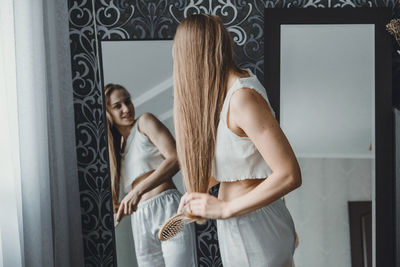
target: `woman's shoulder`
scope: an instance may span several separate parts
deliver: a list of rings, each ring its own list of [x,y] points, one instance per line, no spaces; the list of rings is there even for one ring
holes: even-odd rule
[[[147,136],[146,132],[148,131],[149,126],[150,126],[158,121],[158,120],[152,113],[148,112],[141,114],[137,119],[137,130],[141,133]]]
[[[139,126],[143,124],[150,123],[158,120],[153,114],[149,112],[146,112],[142,114],[137,118],[137,122],[139,123]]]
[[[264,87],[259,80],[257,76],[253,74],[249,69],[248,71],[249,77],[238,78],[238,82],[233,91],[231,97],[231,103],[236,102],[239,107],[243,104],[260,101],[265,103],[266,101],[268,106],[269,102],[266,91]]]
[[[140,115],[137,119],[137,128],[140,133],[151,139],[151,136],[154,136],[160,129],[162,123],[160,121],[155,115],[149,112],[147,112]]]
[[[264,88],[255,87],[243,85],[238,88],[232,95],[230,101],[230,112],[236,114],[243,113],[245,110],[253,112],[258,112],[258,110],[269,110],[274,116],[274,111],[273,111],[268,99]]]
[[[240,110],[242,107],[247,105],[261,102],[265,102],[264,97],[257,91],[252,88],[243,86],[239,88],[233,93],[231,97],[230,102],[231,109],[236,109]]]

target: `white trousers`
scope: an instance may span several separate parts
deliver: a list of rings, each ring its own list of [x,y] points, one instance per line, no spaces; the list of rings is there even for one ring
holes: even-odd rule
[[[137,261],[139,267],[193,267],[197,265],[196,240],[194,225],[193,223],[186,225],[183,230],[174,237],[166,241],[160,241],[158,238],[158,232],[166,220],[176,214],[182,194],[177,189],[169,189],[145,201],[138,204],[137,211],[131,215],[131,222]]]
[[[244,215],[222,220],[217,220],[217,225],[218,239],[223,266],[232,267],[292,267],[294,248],[294,240],[295,234],[294,225],[290,214],[282,200],[280,199],[272,203],[259,209]]]

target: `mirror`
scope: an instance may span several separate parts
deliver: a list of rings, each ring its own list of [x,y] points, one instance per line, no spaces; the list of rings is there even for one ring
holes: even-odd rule
[[[173,79],[172,40],[158,41],[101,41],[101,60],[103,72],[103,83],[106,88],[114,88],[111,84],[119,84],[127,90],[115,88],[110,94],[105,93],[107,116],[112,118],[113,136],[116,131],[116,136],[113,140],[114,147],[120,146],[120,161],[116,164],[120,174],[119,201],[123,201],[130,194],[142,191],[137,209],[132,214],[123,217],[115,230],[116,240],[117,261],[119,266],[196,266],[196,261],[194,224],[185,225],[185,230],[170,240],[161,242],[157,237],[158,231],[166,220],[176,214],[181,196],[184,191],[176,157],[176,151],[174,137],[173,110]],[[122,135],[121,141],[116,141],[118,134]],[[157,180],[164,181],[153,187]],[[117,215],[118,204],[114,211]],[[151,189],[146,191],[146,187]]]
[[[391,43],[384,26],[390,16],[390,10],[378,9],[329,9],[323,10],[299,9],[273,10],[265,9],[265,84],[273,106],[277,111],[280,124],[294,150],[302,171],[302,186],[285,197],[287,206],[293,217],[299,241],[294,257],[295,266],[394,266],[394,215],[387,211],[394,207],[393,180],[393,136],[391,86]]]
[[[372,231],[374,214],[373,207],[375,153],[374,134],[375,103],[374,62],[374,25],[331,24],[333,25],[281,25],[281,57],[280,124],[293,148],[302,170],[303,186],[286,197],[286,203],[293,216],[300,242],[295,254],[295,263],[299,266],[352,266],[352,254],[356,250],[352,247],[349,203],[362,201],[369,203],[369,220],[362,241],[362,254],[365,266],[372,266]],[[360,221],[356,229],[360,230],[362,226]]]

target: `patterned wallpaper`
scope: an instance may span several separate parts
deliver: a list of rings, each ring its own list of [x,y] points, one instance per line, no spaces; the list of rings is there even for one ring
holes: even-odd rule
[[[255,0],[249,1],[239,0],[134,0],[68,0],[71,56],[72,67],[77,159],[80,191],[82,226],[85,262],[85,266],[116,266],[115,242],[111,206],[111,199],[105,120],[96,39],[103,40],[172,39],[177,26],[188,14],[203,12],[219,15],[229,31],[235,43],[235,51],[239,65],[249,68],[263,81],[264,62],[263,57],[264,41],[263,36],[264,8],[304,8],[387,7],[394,8],[396,0],[277,0],[267,1]],[[198,237],[200,266],[219,266],[218,249],[215,242],[215,229],[210,223],[209,228],[202,229]],[[400,58],[394,54],[394,81],[399,82],[400,72]],[[210,236],[214,238],[212,242],[206,241]]]

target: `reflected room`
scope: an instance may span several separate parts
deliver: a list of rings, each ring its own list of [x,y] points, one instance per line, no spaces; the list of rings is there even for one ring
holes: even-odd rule
[[[293,216],[299,238],[299,245],[295,253],[295,266],[351,266],[351,258],[358,256],[351,253],[361,252],[366,266],[372,266],[372,232],[374,214],[373,207],[375,180],[375,130],[374,35],[374,25],[337,25],[281,25],[281,79],[280,102],[280,123],[295,152],[302,170],[303,186],[286,197],[286,203]],[[355,240],[353,232],[362,232],[361,241]],[[364,215],[352,223],[353,212]],[[358,250],[354,245],[361,245]]]
[[[121,201],[130,191],[130,182],[123,182],[124,175],[132,177],[139,176],[147,171],[154,171],[161,163],[162,159],[158,154],[150,153],[151,150],[163,151],[163,146],[152,140],[157,138],[156,133],[144,133],[145,119],[140,119],[144,114],[154,116],[163,127],[167,129],[173,141],[175,133],[173,119],[173,80],[172,41],[147,41],[101,41],[101,57],[104,85],[117,84],[125,88],[129,93],[133,107],[133,111],[136,122],[132,128],[126,143],[125,151],[121,151],[121,183],[119,200]],[[136,210],[131,216],[127,216],[116,223],[115,229],[117,258],[119,266],[138,266],[135,250],[135,243],[142,248],[146,242],[141,235],[141,226],[133,225],[129,217],[137,214]],[[173,178],[173,183],[180,192],[184,193],[181,174],[175,171]],[[175,215],[178,206],[162,207],[166,211],[171,210],[170,216]],[[156,209],[148,209],[155,214],[145,214],[150,221],[157,217]],[[138,165],[145,165],[146,167],[140,166],[140,171],[136,170]],[[142,155],[128,155],[142,152]],[[159,195],[143,202],[151,201]],[[144,224],[144,222],[135,222],[139,224]],[[156,226],[161,227],[162,222]],[[133,235],[137,237],[136,243]],[[114,210],[116,217],[117,209]],[[122,139],[121,144],[125,144]]]

